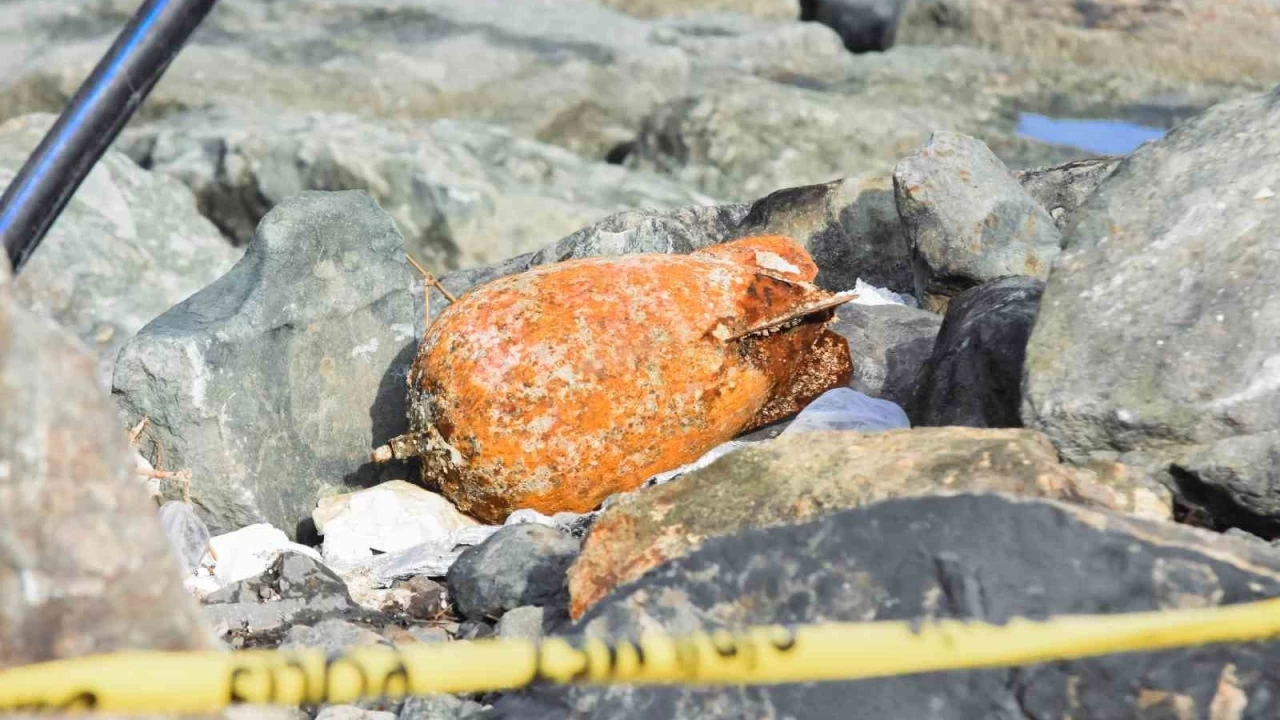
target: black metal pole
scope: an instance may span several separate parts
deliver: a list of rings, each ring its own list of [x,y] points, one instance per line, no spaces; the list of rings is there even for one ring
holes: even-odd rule
[[[0,236],[15,272],[19,272],[78,187],[115,138],[217,0],[146,0],[78,91],[0,199]]]

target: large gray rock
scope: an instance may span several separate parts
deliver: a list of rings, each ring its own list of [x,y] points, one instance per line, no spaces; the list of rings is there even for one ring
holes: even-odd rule
[[[499,619],[506,611],[528,605],[544,606],[553,603],[566,604],[565,573],[579,552],[579,541],[554,528],[535,524],[521,524],[504,527],[482,544],[465,550],[450,569],[447,578],[450,595],[464,617],[472,620]]]
[[[1165,466],[1179,460],[1178,484],[1196,494],[1200,483],[1230,498],[1237,511],[1275,522],[1269,497],[1274,463],[1263,459],[1278,449],[1273,440],[1280,427],[1280,272],[1280,154],[1280,94],[1280,90],[1217,107],[1127,157],[1081,209],[1044,292],[1041,311],[1027,349],[1022,417],[1028,425],[1044,430],[1067,457],[1078,461],[1100,452],[1143,452]]]
[[[1024,277],[1010,277],[989,282],[960,294],[951,301],[931,355],[916,378],[914,395],[906,408],[914,426],[958,426],[1003,428],[1021,427],[1021,385],[1027,341],[1035,322],[1044,285],[1039,279]]]
[[[1055,449],[1042,434],[1024,430],[997,430],[950,427],[933,428],[787,433],[772,441],[749,444],[671,482],[614,497],[597,517],[567,577],[574,618],[618,587],[638,579],[664,562],[692,552],[710,538],[732,536],[747,529],[800,524],[830,512],[854,508],[897,497],[964,492],[988,492],[1066,500],[1169,517],[1168,505],[1139,478],[1094,475],[1060,464]]]
[[[523,259],[517,258],[512,264],[524,268],[578,258],[613,256],[637,253],[686,253],[738,237],[740,227],[749,212],[749,207],[742,204],[728,204],[708,207],[692,206],[669,211],[635,210],[615,214],[580,229]]]
[[[1003,164],[980,140],[950,132],[935,133],[927,145],[898,164],[893,173],[898,211],[912,243],[917,266],[916,293],[951,297],[971,287],[1003,276],[1020,275],[1044,279],[1061,247],[1062,237],[1048,211],[1024,189]]]
[[[281,552],[262,575],[233,583],[204,597],[203,602],[207,605],[231,604],[247,602],[298,600],[314,602],[313,611],[321,613],[358,610],[341,578],[325,565],[304,554],[296,552]]]
[[[836,321],[829,327],[847,339],[853,358],[853,374],[850,387],[871,396],[886,399],[905,407],[913,394],[918,375],[934,349],[935,341],[943,321],[941,316],[924,310],[898,305],[866,305],[848,304],[838,309]]]
[[[540,640],[543,634],[544,612],[543,608],[535,606],[523,606],[511,610],[503,614],[496,627],[496,633],[500,638],[534,641]]]
[[[847,178],[817,185],[788,188],[775,191],[753,203],[737,229],[737,236],[779,234],[789,236],[803,243],[820,268],[816,283],[832,291],[853,289],[858,279],[875,286],[905,293],[914,291],[910,245],[898,217],[891,181],[887,175]]]
[[[1041,499],[1018,499],[996,494],[961,494],[885,501],[825,515],[809,523],[758,530],[707,540],[699,550],[656,568],[602,600],[568,633],[609,639],[634,638],[643,630],[673,633],[768,624],[971,618],[1000,624],[1011,618],[1225,606],[1280,595],[1280,551],[1263,543]],[[1237,707],[1233,718],[1268,718],[1280,710],[1280,643],[1262,642],[1213,645],[1159,652],[1123,654],[1021,667],[935,673],[856,681],[721,688],[553,687],[507,696],[495,705],[495,717],[674,718],[800,717],[845,719],[920,718],[967,720],[1065,716],[1102,719],[1177,717],[1176,708]]]
[[[163,443],[167,465],[192,472],[191,500],[214,534],[265,521],[292,535],[300,522],[308,520],[320,494],[373,482],[377,469],[367,463],[370,450],[405,430],[405,375],[422,321],[420,286],[405,258],[403,242],[393,222],[364,191],[305,193],[282,203],[264,218],[243,259],[223,277],[149,324],[121,352],[114,379],[115,396],[129,424],[149,416],[151,440]]]
[[[189,190],[173,180],[147,172],[119,152],[109,151],[100,159],[64,209],[15,281],[15,296],[25,306],[51,318],[73,332],[98,355],[97,381],[108,389],[117,353],[127,340],[151,320],[228,271],[240,255],[199,212]],[[0,188],[10,183],[55,119],[51,115],[34,115],[17,118],[0,126]]]
[[[48,320],[19,307],[9,287],[0,282],[0,667],[127,649],[188,650],[213,648],[213,636],[201,621],[194,602],[183,590],[181,575],[141,479],[135,476],[126,445],[125,430],[114,416],[107,397],[94,380],[95,360],[74,338]]]
[[[1275,539],[1280,536],[1280,495],[1275,491],[1280,485],[1280,432],[1275,431],[1224,439],[1209,446],[1194,446],[1176,456],[1167,470],[1179,492],[1181,504],[1191,518],[1209,526],[1221,529],[1244,529],[1258,536]]]
[[[800,0],[801,20],[819,22],[835,30],[840,36],[845,47],[852,52],[886,51],[893,46],[900,20],[909,0]]]
[[[367,189],[397,222],[411,254],[435,272],[487,264],[533,250],[615,212],[638,207],[665,210],[712,201],[670,180],[602,162],[587,161],[564,149],[517,136],[498,126],[441,119],[432,123],[365,120],[347,113],[290,113],[234,112],[225,109],[178,114],[128,133],[122,144],[141,164],[184,181],[198,196],[202,210],[239,243],[248,243],[261,217],[274,205],[305,190]]]

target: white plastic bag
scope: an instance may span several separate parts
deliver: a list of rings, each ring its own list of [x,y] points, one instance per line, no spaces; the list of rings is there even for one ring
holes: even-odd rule
[[[804,408],[782,432],[779,437],[809,432],[836,431],[877,431],[910,428],[910,421],[901,407],[891,401],[873,398],[849,388],[838,388],[826,392]]]

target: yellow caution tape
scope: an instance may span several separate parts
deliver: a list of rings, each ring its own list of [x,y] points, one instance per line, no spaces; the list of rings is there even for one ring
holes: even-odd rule
[[[636,642],[607,643],[586,639],[579,647],[562,638],[548,638],[539,643],[497,639],[388,647],[367,645],[330,658],[320,651],[133,652],[68,659],[0,671],[0,711],[25,710],[95,711],[117,713],[208,713],[239,703],[290,705],[352,702],[359,699],[424,694],[511,690],[537,683],[731,685],[846,680],[937,671],[1013,666],[1118,653],[1159,650],[1217,643],[1264,641],[1280,635],[1279,598],[1218,608],[1094,616],[1062,616],[1042,621],[1017,619],[1003,625],[951,620],[924,623],[888,622],[752,628],[741,633],[717,632],[680,637],[646,634]]]

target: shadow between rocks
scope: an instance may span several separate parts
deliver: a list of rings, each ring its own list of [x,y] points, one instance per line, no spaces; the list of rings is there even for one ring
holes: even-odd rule
[[[935,337],[921,337],[887,348],[885,356],[886,372],[880,394],[881,398],[894,402],[905,409],[909,405],[925,366],[933,350]]]
[[[407,343],[397,354],[383,375],[373,402],[368,410],[371,423],[371,443],[369,452],[408,431],[407,376],[417,349],[417,338]],[[412,461],[395,461],[387,463],[373,463],[366,457],[365,461],[356,469],[344,476],[343,483],[348,487],[368,488],[394,479],[413,480],[417,475]]]

